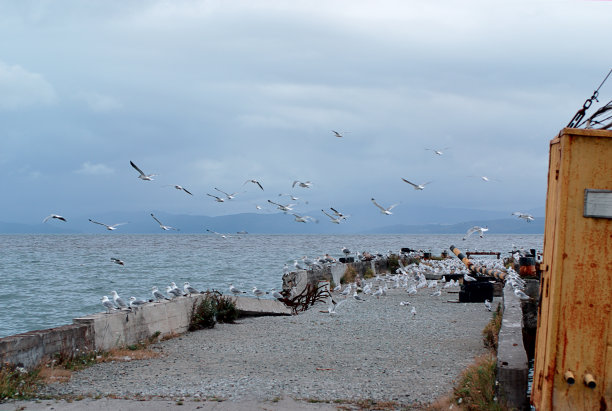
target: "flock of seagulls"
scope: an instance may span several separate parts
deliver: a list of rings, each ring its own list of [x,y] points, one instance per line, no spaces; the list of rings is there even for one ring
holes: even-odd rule
[[[166,295],[161,292],[157,286],[153,286],[151,291],[152,299],[147,300],[139,299],[134,296],[130,297],[129,302],[127,302],[121,297],[119,295],[115,289],[111,291],[112,300],[106,295],[101,298],[101,303],[106,309],[106,313],[109,314],[114,311],[135,311],[147,304],[162,301],[169,301],[175,298],[203,293],[190,285],[189,281],[184,283],[182,291],[175,282],[171,282],[171,284],[166,287]]]

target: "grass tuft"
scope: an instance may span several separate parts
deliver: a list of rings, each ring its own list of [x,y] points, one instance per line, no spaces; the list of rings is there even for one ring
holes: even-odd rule
[[[507,409],[504,405],[497,402],[496,397],[496,356],[492,353],[488,353],[476,359],[475,363],[466,369],[461,375],[458,383],[454,390],[454,396],[458,403],[460,402],[462,409],[466,409],[472,411],[502,411]]]
[[[485,347],[491,349],[495,353],[497,353],[498,341],[498,337],[500,329],[501,329],[502,321],[501,304],[498,304],[490,322],[487,324],[483,330],[483,340]]]
[[[39,368],[32,371],[28,371],[23,368],[8,363],[6,364],[0,364],[0,402],[10,399],[27,399],[31,398],[36,394],[40,380],[39,374],[40,370]]]
[[[357,276],[357,272],[354,266],[350,264],[347,264],[344,275],[342,276],[341,281],[340,279],[341,284],[351,283],[354,282]]]

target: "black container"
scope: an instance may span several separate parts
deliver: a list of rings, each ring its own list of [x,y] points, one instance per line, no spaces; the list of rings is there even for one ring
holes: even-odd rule
[[[464,282],[459,293],[459,302],[483,302],[486,300],[493,301],[493,284],[488,281],[478,281],[476,282]]]

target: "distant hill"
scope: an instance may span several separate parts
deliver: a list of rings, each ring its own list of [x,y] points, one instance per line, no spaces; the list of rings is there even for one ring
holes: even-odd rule
[[[489,233],[504,234],[540,234],[544,232],[544,217],[536,217],[535,221],[529,223],[513,218],[478,220],[473,219],[449,224],[410,224],[400,223],[382,225],[382,221],[389,222],[397,220],[383,216],[379,218],[353,216],[341,224],[333,224],[323,215],[321,219],[314,211],[311,215],[319,217],[319,223],[295,223],[293,215],[280,213],[247,213],[212,217],[208,216],[178,215],[169,214],[161,211],[154,211],[155,216],[167,225],[177,228],[181,231],[166,231],[165,234],[205,234],[207,229],[221,233],[233,233],[245,231],[254,234],[433,234],[451,234],[464,233],[473,225],[486,226],[490,229]],[[80,233],[110,233],[102,226],[90,223],[86,217],[76,217],[64,222],[52,220],[46,223],[26,224],[22,223],[0,222],[0,234],[39,234],[55,233],[59,234]],[[129,223],[119,227],[115,233],[127,233],[142,234],[163,232],[148,213],[108,213],[95,216],[95,220],[109,224],[124,222]]]

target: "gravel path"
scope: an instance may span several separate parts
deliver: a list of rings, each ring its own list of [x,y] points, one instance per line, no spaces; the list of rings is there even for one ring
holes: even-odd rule
[[[449,392],[459,374],[479,355],[485,352],[480,334],[492,315],[482,304],[448,303],[458,299],[458,294],[447,294],[445,290],[441,297],[429,297],[430,291],[421,289],[417,295],[410,296],[403,290],[391,290],[386,297],[359,302],[351,299],[339,307],[337,316],[330,316],[322,305],[293,317],[264,317],[240,319],[237,324],[217,324],[214,329],[195,332],[154,345],[164,354],[158,358],[137,361],[102,363],[74,374],[70,382],[50,384],[43,393],[52,395],[65,394],[78,395],[132,397],[164,396],[197,399],[221,399],[229,401],[272,401],[287,397],[304,400],[358,400],[393,401],[401,405],[427,404]],[[414,306],[418,312],[414,318],[409,311]],[[400,306],[400,301],[410,301],[412,305]]]

